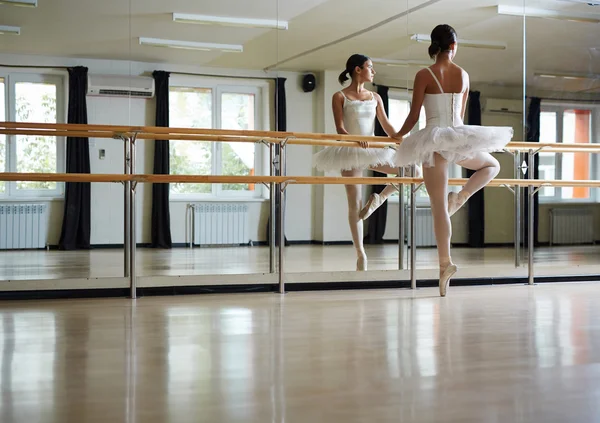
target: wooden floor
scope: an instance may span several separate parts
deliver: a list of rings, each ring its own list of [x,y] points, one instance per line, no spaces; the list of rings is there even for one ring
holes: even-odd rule
[[[451,287],[447,298],[439,298],[437,289],[349,291],[309,293],[149,297],[136,300],[119,299],[3,302],[0,309],[1,389],[0,423],[211,422],[278,423],[429,422],[462,423],[494,422],[587,423],[600,421],[600,296],[595,282],[529,286]]]
[[[208,275],[269,273],[269,251],[268,247],[239,247],[235,248],[178,248],[167,250],[138,248],[137,274],[143,276]],[[123,277],[123,249],[99,249],[87,251],[0,251],[0,280],[57,279]],[[289,273],[352,271],[356,269],[356,258],[352,246],[324,246],[311,245],[287,247],[285,269]],[[535,250],[535,266],[560,266],[567,267],[593,265],[600,265],[600,246],[579,246],[575,247],[542,247]],[[481,249],[453,248],[452,254],[454,261],[462,267],[476,267],[481,269],[481,277],[497,276],[497,273],[486,274],[486,267],[491,267],[495,273],[499,267],[514,268],[514,249],[498,247]],[[398,270],[398,246],[392,244],[367,246],[370,270]],[[417,249],[417,269],[437,268],[437,251],[432,248]],[[523,256],[525,266],[528,260]],[[410,256],[406,252],[405,261]]]

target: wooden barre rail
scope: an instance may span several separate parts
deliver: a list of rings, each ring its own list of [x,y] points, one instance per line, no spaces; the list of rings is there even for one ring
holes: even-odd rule
[[[185,128],[173,128],[142,126],[128,126],[67,124],[0,122],[0,134],[34,136],[34,135],[68,137],[95,138],[118,138],[122,136],[131,136],[135,134],[137,139],[159,140],[164,139],[194,141],[251,142],[258,142],[263,141],[277,144],[287,139],[287,144],[294,145],[345,146],[359,148],[357,141],[364,141],[369,142],[371,148],[386,148],[395,146],[399,143],[391,143],[388,137],[373,137],[348,135],[289,132],[205,129]],[[525,151],[542,149],[547,152],[559,153],[568,152],[575,152],[600,153],[600,144],[564,143],[535,143],[519,141],[514,141],[507,144],[506,151]]]
[[[172,175],[138,174],[131,175],[119,174],[86,174],[64,173],[0,173],[0,181],[41,181],[64,182],[86,182],[109,183],[129,181],[144,183],[251,183],[286,183],[304,185],[334,184],[355,185],[373,185],[422,183],[423,178],[396,177],[383,178],[377,177],[326,177],[304,176],[238,176],[216,175]],[[600,188],[600,181],[590,180],[539,180],[517,179],[494,179],[489,183],[489,187],[514,186],[522,186],[575,187],[587,187]],[[464,185],[468,179],[460,178],[453,178],[449,180],[449,185]]]

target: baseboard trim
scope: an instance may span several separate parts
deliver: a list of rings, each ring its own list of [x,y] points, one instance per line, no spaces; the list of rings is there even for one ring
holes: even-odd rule
[[[39,300],[43,299],[47,300],[58,299],[83,299],[106,298],[119,298],[128,297],[131,291],[127,288],[99,288],[97,289],[85,289],[63,290],[11,291],[4,291],[0,292],[0,301],[7,300]]]
[[[253,284],[249,285],[188,286],[181,286],[138,288],[137,293],[138,297],[189,295],[256,293],[278,292],[278,284]],[[129,289],[125,288],[109,289],[55,290],[21,291],[14,291],[0,292],[0,300],[23,300],[100,298],[129,297]],[[320,282],[292,283],[286,284],[286,292],[318,291],[382,289],[410,289],[410,281],[387,280],[389,281],[365,281],[324,283]],[[528,281],[527,277],[500,278],[475,278],[453,279],[452,286],[462,286],[527,285]],[[589,282],[600,281],[600,274],[595,275],[583,275],[536,277],[536,284],[578,282]],[[438,286],[438,281],[433,279],[418,280],[418,288],[433,288]]]
[[[352,241],[328,241],[306,240],[297,241],[287,240],[285,246],[309,245],[328,246],[352,245]],[[124,244],[92,244],[89,249],[120,249],[124,248]],[[510,248],[514,247],[514,243],[486,243],[483,248],[501,248],[505,247]],[[267,246],[270,244],[266,241],[254,241],[250,243],[238,245],[238,247]],[[566,247],[589,246],[600,244],[600,239],[592,244],[575,244],[569,245],[563,244],[554,246],[558,247]],[[390,240],[386,239],[379,243],[371,243],[365,242],[365,245],[369,245],[398,244],[398,240]],[[472,247],[466,243],[452,243],[452,248],[480,248],[478,247]],[[189,248],[189,243],[173,243],[171,248]],[[136,248],[155,248],[149,243],[137,243]],[[539,243],[534,247],[550,247],[549,241],[548,242]],[[48,245],[48,250],[59,250],[58,245]],[[417,247],[424,249],[431,248],[435,248],[433,245],[426,247]],[[207,248],[195,245],[194,244],[193,248]],[[522,249],[527,245],[521,244]],[[42,249],[36,249],[41,251]]]

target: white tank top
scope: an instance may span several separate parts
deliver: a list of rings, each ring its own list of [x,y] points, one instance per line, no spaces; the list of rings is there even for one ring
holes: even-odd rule
[[[377,102],[372,92],[371,93],[371,100],[351,100],[346,97],[342,91],[340,92],[344,98],[343,111],[343,120],[344,126],[348,133],[352,135],[370,136],[374,136]]]

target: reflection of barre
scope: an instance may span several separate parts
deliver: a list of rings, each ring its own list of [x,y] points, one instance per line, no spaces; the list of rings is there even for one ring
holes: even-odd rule
[[[41,181],[64,182],[90,182],[107,183],[128,181],[142,183],[210,183],[214,184],[227,183],[269,183],[307,185],[351,185],[418,184],[423,182],[423,178],[397,177],[382,178],[374,177],[326,177],[304,176],[238,176],[216,175],[175,175],[153,174],[88,174],[66,173],[0,173],[0,181]],[[600,188],[600,181],[592,180],[551,180],[521,179],[494,179],[486,186],[493,187],[518,186],[553,187],[589,187]],[[468,179],[462,178],[453,178],[448,180],[449,185],[458,186],[464,185]]]
[[[357,142],[364,141],[369,142],[371,148],[384,148],[396,146],[398,143],[391,143],[388,137],[378,137],[332,134],[303,133],[287,132],[239,130],[230,130],[136,126],[91,125],[81,124],[64,124],[0,122],[0,134],[15,135],[33,135],[90,138],[111,138],[134,137],[138,139],[159,140],[163,139],[197,141],[232,142],[262,142],[280,144],[284,142],[288,144],[300,145],[343,146],[360,148]],[[522,151],[526,152],[531,150],[557,153],[568,152],[600,152],[600,145],[577,143],[538,143],[514,141],[506,146],[505,151]]]

